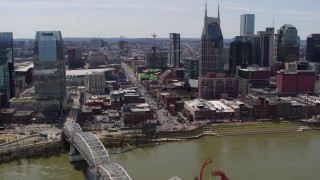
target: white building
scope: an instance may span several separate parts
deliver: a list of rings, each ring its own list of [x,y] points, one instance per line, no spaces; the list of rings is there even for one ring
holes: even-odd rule
[[[90,92],[90,93],[97,94],[104,93],[105,91],[105,74],[102,72],[89,72],[85,74],[85,84],[86,90]]]

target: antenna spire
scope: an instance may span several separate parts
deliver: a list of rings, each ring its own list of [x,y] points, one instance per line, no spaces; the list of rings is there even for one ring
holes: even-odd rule
[[[207,17],[207,0],[205,0],[205,17]]]
[[[218,1],[218,18],[220,22],[220,5],[219,0]]]
[[[273,29],[274,27],[274,21],[275,23],[274,17],[274,13],[273,16]]]

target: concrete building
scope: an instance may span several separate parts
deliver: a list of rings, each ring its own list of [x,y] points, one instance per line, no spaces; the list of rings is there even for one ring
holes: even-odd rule
[[[216,112],[214,107],[206,101],[200,100],[201,99],[196,99],[192,101],[185,101],[184,104],[184,108],[187,113],[186,113],[189,120],[193,121],[208,120],[215,120],[216,118]]]
[[[85,86],[85,75],[90,72],[100,72],[104,74],[106,80],[111,79],[113,79],[114,75],[113,70],[114,72],[114,68],[100,68],[98,69],[85,69],[71,70],[67,70],[66,73],[66,80],[67,86]]]
[[[220,25],[220,16],[219,5],[218,8],[218,17],[216,18],[207,16],[207,3],[205,9],[204,25],[201,38],[201,55],[199,63],[199,75],[200,77],[204,77],[208,72],[214,72],[219,73],[224,72],[224,64],[222,55],[223,51],[223,37]]]
[[[240,17],[240,36],[247,36],[254,35],[255,19],[255,15],[253,14],[242,14]]]
[[[311,35],[307,37],[306,57],[306,59],[307,61],[320,63],[320,34],[311,34]]]
[[[105,93],[105,85],[106,87],[105,74],[102,72],[98,72],[92,71],[94,72],[89,72],[85,74],[85,86],[87,91],[94,94],[101,94]]]
[[[180,57],[181,53],[180,48],[180,34],[176,33],[170,33],[170,56],[169,62],[170,66],[177,68],[181,67],[180,66]]]
[[[278,30],[275,39],[275,60],[283,63],[288,62],[299,61],[299,54],[300,36],[299,38],[297,28],[289,24],[285,24]]]
[[[286,96],[291,95],[304,94],[308,93],[309,94],[313,94],[315,91],[315,72],[311,70],[296,70],[298,71],[292,70],[281,70],[277,72],[277,92],[278,92],[280,96]]]
[[[61,33],[60,31],[37,31],[35,40],[35,44],[34,65],[34,73],[35,95],[37,100],[46,100],[44,101],[59,100],[61,109],[66,109],[66,71],[64,58],[63,51],[63,45]]]
[[[13,47],[13,37],[12,32],[1,32],[0,35],[0,93],[2,97],[2,101],[0,103],[0,108],[9,107],[9,100],[13,97],[15,96],[15,85],[14,68]]]
[[[250,88],[268,88],[270,83],[271,69],[272,68],[266,67],[250,66],[246,68],[242,68],[238,67],[237,70],[236,76],[238,80],[238,89],[239,93],[247,94],[248,93]]]
[[[229,68],[229,72],[231,75],[235,75],[236,73],[237,66],[240,66],[241,68],[245,68],[250,65],[252,65],[252,46],[250,42],[247,38],[246,36],[236,36],[233,41],[230,45],[230,57]]]
[[[224,74],[216,74],[218,75],[209,76],[205,78],[201,77],[199,79],[199,88],[198,92],[199,98],[208,99],[218,99],[231,97],[232,98],[236,98],[238,94],[238,85],[237,78],[233,77],[229,77]]]
[[[184,106],[184,108],[187,113],[186,113],[189,120],[194,121],[209,120],[213,121],[221,119],[229,119],[234,117],[235,113],[235,109],[237,109],[238,108],[233,106],[235,105],[234,104],[230,104],[230,102],[224,100],[206,101],[199,99],[194,99],[196,100],[189,101],[185,101]]]
[[[101,53],[91,52],[89,55],[89,60],[88,58],[89,66],[90,69],[100,67],[104,67],[106,66],[107,56]]]

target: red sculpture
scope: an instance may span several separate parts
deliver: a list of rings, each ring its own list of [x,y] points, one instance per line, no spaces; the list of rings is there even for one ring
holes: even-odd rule
[[[213,177],[219,177],[219,175],[221,179],[219,180],[229,180],[223,171],[217,170],[213,171],[211,173]],[[205,160],[202,166],[202,168],[200,172],[200,178],[198,177],[195,178],[195,180],[203,180],[203,176],[202,176],[204,168],[209,164],[212,163],[212,159],[210,156],[209,158]]]

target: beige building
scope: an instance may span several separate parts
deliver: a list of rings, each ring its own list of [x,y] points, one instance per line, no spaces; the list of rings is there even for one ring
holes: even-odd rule
[[[90,93],[97,94],[103,94],[105,91],[105,74],[102,72],[89,72],[85,74],[85,84],[86,90],[90,92]]]

